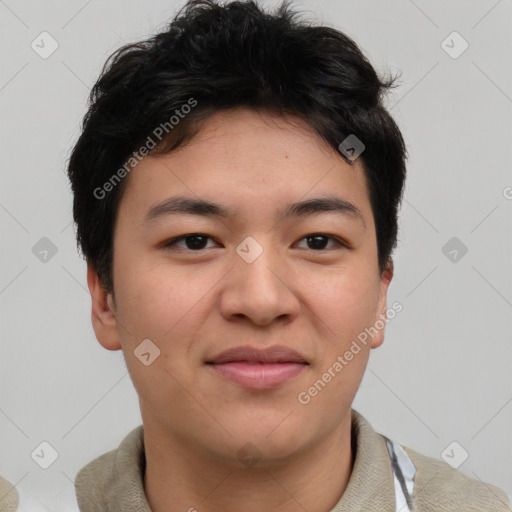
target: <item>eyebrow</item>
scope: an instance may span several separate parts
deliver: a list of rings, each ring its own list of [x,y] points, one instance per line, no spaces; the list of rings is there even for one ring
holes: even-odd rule
[[[151,207],[147,212],[143,220],[143,224],[150,224],[170,215],[190,214],[208,217],[228,218],[232,218],[236,216],[236,212],[228,207],[213,202],[187,197],[180,196],[169,198]],[[366,226],[362,212],[353,204],[348,201],[336,196],[331,196],[315,198],[289,204],[277,211],[277,218],[279,221],[292,218],[301,218],[326,212],[334,212],[348,217],[360,221],[366,229]]]

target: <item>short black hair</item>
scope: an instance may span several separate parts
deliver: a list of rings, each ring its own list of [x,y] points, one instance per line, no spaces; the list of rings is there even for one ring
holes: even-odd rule
[[[354,41],[342,32],[326,26],[317,26],[300,20],[286,0],[272,13],[267,12],[255,1],[232,1],[224,4],[211,0],[190,0],[182,7],[166,29],[146,40],[121,47],[108,58],[89,98],[89,108],[83,120],[81,134],[71,153],[67,169],[74,197],[73,209],[78,248],[96,270],[106,291],[113,294],[113,233],[118,206],[127,180],[123,179],[153,140],[153,153],[169,152],[183,144],[199,131],[201,122],[217,111],[241,107],[299,116],[310,126],[348,162],[353,162],[338,147],[348,135],[355,135],[365,146],[361,159],[376,227],[379,272],[385,272],[397,242],[397,216],[403,193],[406,173],[406,149],[400,130],[382,104],[383,94],[395,85],[396,77],[380,77]]]

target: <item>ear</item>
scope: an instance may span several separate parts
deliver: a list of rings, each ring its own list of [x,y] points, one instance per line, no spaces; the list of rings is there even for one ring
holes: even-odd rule
[[[89,262],[87,264],[87,279],[92,301],[91,319],[96,338],[103,347],[109,350],[120,350],[122,347],[118,332],[115,308],[113,301],[112,294],[105,292],[97,272]]]
[[[385,324],[381,329],[377,329],[377,334],[371,338],[371,348],[377,348],[382,345],[384,338],[385,325],[387,316],[387,293],[389,285],[393,277],[394,271],[394,267],[393,260],[390,258],[386,268],[380,278],[380,285],[379,296],[374,325],[381,326],[381,322]]]

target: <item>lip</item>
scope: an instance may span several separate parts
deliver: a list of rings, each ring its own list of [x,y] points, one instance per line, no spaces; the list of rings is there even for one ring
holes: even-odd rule
[[[277,345],[266,349],[258,349],[248,346],[238,347],[224,351],[210,360],[206,361],[207,367],[217,374],[230,380],[243,387],[255,389],[267,389],[277,387],[301,373],[309,364],[302,356],[293,350],[281,345]]]
[[[235,362],[241,362],[276,363],[303,363],[308,364],[305,358],[295,351],[282,345],[276,345],[264,349],[260,349],[249,346],[239,346],[222,352],[206,362],[210,364],[221,364]]]

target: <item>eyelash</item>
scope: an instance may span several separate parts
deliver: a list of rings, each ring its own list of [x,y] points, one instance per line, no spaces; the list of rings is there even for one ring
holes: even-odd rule
[[[198,236],[205,237],[211,240],[215,240],[211,237],[203,233],[188,233],[190,234],[181,235],[177,237],[172,238],[166,241],[161,247],[167,250],[173,250],[175,245],[180,241],[190,237]],[[323,233],[311,233],[303,237],[298,241],[301,241],[310,237],[314,237],[318,236],[325,237],[337,243],[338,245],[338,249],[345,248],[349,248],[348,244],[344,243],[343,241],[336,237]],[[333,248],[328,249],[305,249],[316,253],[323,252],[327,252]],[[206,249],[198,249],[196,250],[185,248],[186,249],[178,248],[178,250],[182,250],[186,252],[200,252]]]

